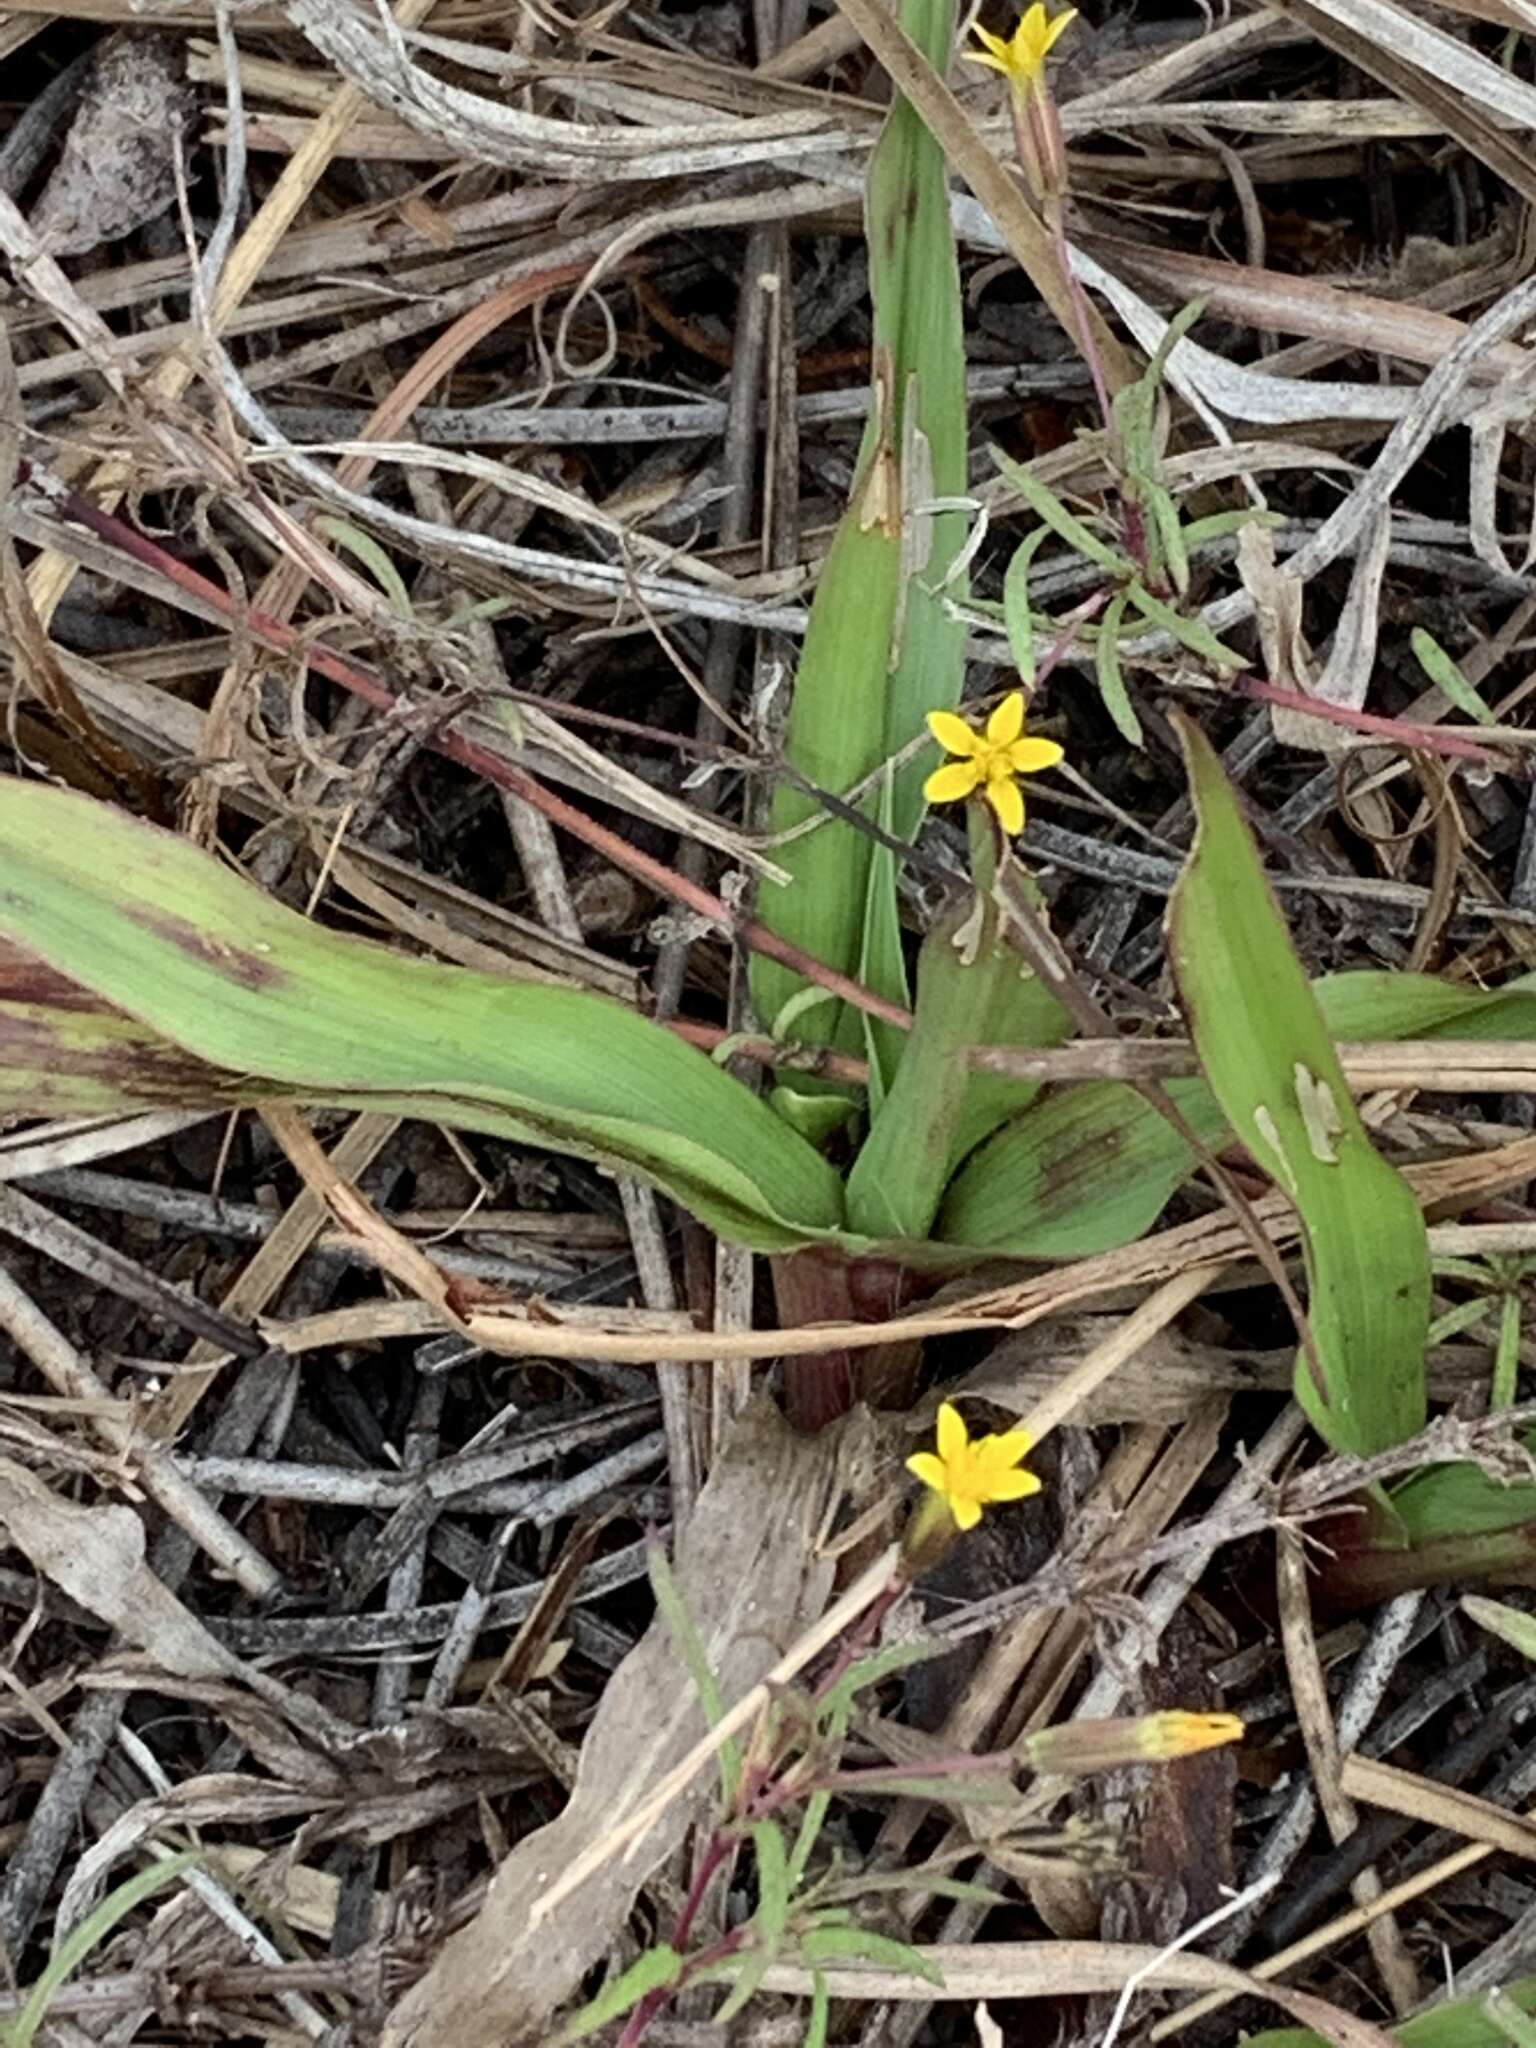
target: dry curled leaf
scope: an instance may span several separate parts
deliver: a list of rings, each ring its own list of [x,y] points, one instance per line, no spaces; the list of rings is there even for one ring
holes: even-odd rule
[[[145,1526],[130,1508],[111,1504],[86,1509],[63,1502],[21,1465],[0,1460],[0,1525],[41,1576],[153,1657],[165,1670],[187,1678],[226,1676],[240,1666],[153,1572],[145,1561]]]
[[[31,224],[53,257],[78,255],[133,233],[161,215],[175,199],[175,149],[195,103],[183,79],[181,44],[173,37],[123,31],[107,38],[100,48],[58,162],[34,209]]]

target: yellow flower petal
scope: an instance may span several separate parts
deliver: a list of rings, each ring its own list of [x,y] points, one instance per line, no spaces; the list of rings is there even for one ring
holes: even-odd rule
[[[1015,690],[1005,697],[989,717],[985,730],[987,744],[995,748],[1007,748],[1019,741],[1024,728],[1025,706],[1023,693]]]
[[[983,775],[980,766],[974,759],[948,762],[930,774],[923,785],[924,798],[930,803],[943,803],[957,801],[969,796]]]
[[[982,1509],[979,1503],[969,1499],[947,1496],[949,1509],[958,1528],[962,1531],[967,1531],[975,1527],[982,1519]]]
[[[948,753],[963,758],[973,758],[980,750],[982,743],[980,738],[963,719],[950,712],[936,710],[928,712],[926,721],[931,734]]]
[[[1023,797],[1015,781],[1009,779],[989,781],[984,794],[997,816],[1006,835],[1015,836],[1023,830],[1025,814]]]
[[[1034,1438],[1027,1430],[1016,1430],[984,1437],[974,1447],[977,1457],[990,1469],[1008,1469],[1019,1464],[1034,1447]]]
[[[942,1461],[931,1452],[918,1452],[906,1459],[906,1469],[931,1489],[941,1493],[945,1492],[947,1481],[947,1470]]]
[[[1041,1490],[1042,1482],[1038,1475],[1024,1470],[1012,1470],[989,1475],[985,1482],[985,1493],[990,1502],[1004,1502],[1026,1498]]]
[[[1077,17],[1077,9],[1067,8],[1051,22],[1045,35],[1042,53],[1042,57],[1049,54],[1055,43]]]
[[[1014,740],[1007,750],[1010,762],[1016,772],[1026,774],[1039,772],[1057,765],[1065,757],[1065,749],[1055,741],[1043,738],[1021,737]]]
[[[983,51],[968,50],[964,53],[970,61],[981,63],[1006,72],[1009,68],[1009,46],[1006,39],[990,32],[978,25],[973,25],[973,33],[983,46]]]
[[[958,1461],[964,1457],[969,1445],[968,1431],[962,1413],[951,1403],[945,1400],[937,1411],[936,1432],[938,1456],[947,1468],[953,1468]]]

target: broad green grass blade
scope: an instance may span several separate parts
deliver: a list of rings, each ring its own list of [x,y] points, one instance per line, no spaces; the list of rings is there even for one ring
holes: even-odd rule
[[[1059,1088],[1009,1123],[967,1161],[951,1185],[934,1227],[934,1235],[949,1244],[1032,1259],[1083,1258],[1135,1240],[1150,1227],[1169,1199],[1194,1171],[1196,1162],[1187,1144],[1136,1090],[1121,1082],[1102,1082]],[[1168,1093],[1204,1143],[1218,1147],[1227,1137],[1226,1121],[1203,1080],[1169,1082]]]
[[[933,1233],[947,1243],[1031,1258],[1088,1256],[1132,1241],[1150,1227],[1169,1199],[1197,1169],[1197,1157],[1172,1128],[1129,1083],[1085,1082],[1056,1088],[1006,1125],[961,1166],[945,1199]],[[1464,987],[1426,976],[1367,971],[1324,976],[1312,985],[1331,1036],[1339,1041],[1412,1038],[1536,1039],[1536,975],[1523,977],[1496,991]],[[1204,1080],[1169,1083],[1170,1094],[1203,1143],[1214,1150],[1231,1141],[1231,1130]]]
[[[848,1228],[879,1238],[925,1239],[956,1161],[996,1121],[1030,1099],[1032,1086],[969,1073],[965,1056],[972,1045],[1057,1043],[1070,1023],[1060,1004],[1023,965],[1016,951],[997,936],[995,916],[978,904],[945,917],[925,941],[920,955],[915,1023],[895,1077],[850,1174],[847,1189]]]
[[[1366,969],[1321,977],[1312,985],[1336,1042],[1438,1037],[1495,1040],[1536,1038],[1536,973],[1517,977],[1493,991],[1444,981],[1432,976]]]
[[[1490,1535],[1536,1522],[1536,1483],[1516,1481],[1505,1485],[1473,1463],[1436,1464],[1414,1475],[1391,1490],[1391,1499],[1408,1542],[1418,1548],[1445,1538]]]
[[[1320,1433],[1335,1448],[1364,1455],[1397,1444],[1424,1426],[1424,1357],[1430,1309],[1430,1267],[1426,1225],[1412,1192],[1371,1143],[1348,1092],[1327,1025],[1295,953],[1255,845],[1213,748],[1188,718],[1178,719],[1197,813],[1197,840],[1168,907],[1168,947],[1180,999],[1205,1074],[1234,1131],[1298,1209],[1308,1276],[1308,1315],[1324,1385],[1317,1387],[1305,1357],[1298,1361],[1296,1394]]]
[[[928,709],[953,707],[961,694],[964,627],[947,613],[942,592],[964,537],[963,513],[931,510],[935,500],[956,500],[966,489],[966,418],[960,290],[944,156],[912,106],[898,96],[870,162],[867,231],[873,310],[873,406],[851,499],[821,575],[798,671],[785,742],[788,763],[819,787],[843,795],[919,735]],[[769,927],[844,972],[857,973],[860,964],[872,843],[848,823],[832,819],[776,854],[791,880],[763,890],[758,913]],[[955,0],[902,0],[901,21],[941,72],[948,70],[955,28]],[[752,993],[760,1018],[768,1027],[802,984],[793,972],[760,957],[752,963]],[[890,797],[891,830],[909,839],[922,814],[921,784],[929,762],[915,758],[896,773]],[[804,1019],[803,1036],[861,1052],[860,1026],[839,1010],[818,1009]],[[784,783],[775,796],[770,829],[784,832],[821,813],[817,801]],[[889,948],[871,956],[871,972],[888,963]],[[879,992],[901,1000],[900,986],[880,986]]]
[[[242,1077],[219,1072],[138,1022],[109,1011],[73,1009],[57,1005],[0,1001],[0,1117],[91,1117],[159,1107],[236,1105],[254,1099]]]
[[[0,933],[199,1060],[301,1100],[390,1106],[607,1162],[651,1179],[724,1234],[764,1250],[790,1248],[836,1228],[842,1217],[841,1186],[829,1165],[747,1090],[669,1031],[589,992],[507,981],[405,955],[313,926],[183,840],[80,795],[0,778]]]

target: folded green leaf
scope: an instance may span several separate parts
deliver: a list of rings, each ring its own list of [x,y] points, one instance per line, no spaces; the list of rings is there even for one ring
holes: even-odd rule
[[[920,736],[927,710],[955,706],[963,679],[964,627],[949,602],[964,595],[964,581],[954,573],[965,530],[966,410],[960,286],[944,154],[915,110],[898,94],[870,162],[867,233],[873,318],[873,403],[851,496],[819,579],[800,660],[784,744],[788,764],[819,788],[843,796]],[[845,973],[867,968],[878,994],[904,999],[888,935],[894,924],[895,863],[887,855],[874,882],[889,900],[873,917],[874,941],[866,961],[864,946],[872,841],[844,820],[830,819],[775,853],[791,880],[761,892],[758,913],[772,930]],[[954,38],[955,0],[902,0],[901,23],[933,63],[947,72]],[[888,798],[890,830],[904,840],[913,835],[923,811],[921,787],[929,763],[915,757],[894,771]],[[767,1026],[804,983],[793,971],[759,956],[752,964],[751,987],[759,1018]],[[858,1054],[865,1049],[862,1024],[840,1006],[807,1015],[802,1035]],[[775,794],[770,829],[781,833],[823,813],[818,801],[785,782]]]
[[[1296,1394],[1321,1434],[1337,1449],[1368,1455],[1414,1435],[1425,1422],[1424,1354],[1429,1321],[1430,1271],[1427,1232],[1410,1188],[1375,1150],[1355,1109],[1326,1022],[1295,953],[1258,853],[1214,750],[1191,720],[1179,718],[1198,823],[1195,847],[1171,899],[1167,924],[1169,952],[1182,1006],[1203,1070],[1235,1133],[1298,1208],[1308,1279],[1308,1317],[1323,1384],[1319,1387],[1306,1357],[1298,1362]]]
[[[945,1197],[933,1234],[948,1243],[1031,1258],[1085,1257],[1132,1241],[1143,1233],[1198,1166],[1195,1153],[1132,1085],[1120,1082],[1084,1082],[1052,1089],[965,1161]],[[1367,971],[1330,974],[1311,985],[1331,1034],[1338,1041],[1439,1037],[1500,1040],[1536,1038],[1536,974],[1522,977],[1495,991],[1467,987],[1420,975]],[[1204,1145],[1216,1151],[1231,1141],[1231,1130],[1203,1079],[1168,1083],[1169,1093]]]
[[[1416,1547],[1429,1545],[1447,1538],[1493,1535],[1536,1522],[1536,1483],[1516,1481],[1504,1484],[1477,1465],[1460,1462],[1427,1467],[1392,1489],[1391,1499],[1407,1542]]]
[[[920,955],[915,1022],[890,1091],[881,1105],[847,1182],[848,1227],[879,1238],[925,1239],[955,1164],[997,1122],[1032,1099],[1037,1085],[970,1073],[966,1056],[973,1045],[1031,1045],[1059,1043],[1070,1023],[1061,1005],[997,933],[995,915],[980,900],[942,920],[925,941]]]
[[[225,1073],[196,1058],[145,1025],[108,1010],[65,1007],[55,1004],[0,1001],[0,1117],[87,1117],[115,1115],[151,1107],[215,1106],[248,1103],[259,1093],[241,1076]]]
[[[186,842],[78,794],[0,778],[0,931],[77,984],[257,1095],[396,1109],[598,1159],[651,1179],[724,1234],[761,1249],[787,1249],[835,1230],[842,1217],[841,1187],[831,1167],[747,1090],[670,1032],[600,996],[541,984],[514,982],[427,961],[326,931],[271,899]]]
[[[951,1183],[934,1226],[934,1235],[948,1244],[1033,1259],[1082,1258],[1132,1241],[1149,1228],[1172,1195],[1192,1174],[1197,1161],[1183,1138],[1135,1089],[1121,1082],[1089,1082],[1052,1090],[975,1152]],[[1168,1083],[1168,1093],[1203,1143],[1218,1147],[1227,1137],[1226,1121],[1203,1080]]]

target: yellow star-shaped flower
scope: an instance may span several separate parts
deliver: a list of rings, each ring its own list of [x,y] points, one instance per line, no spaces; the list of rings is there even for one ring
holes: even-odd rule
[[[937,803],[961,800],[980,790],[1008,834],[1016,835],[1024,828],[1025,808],[1018,777],[1053,767],[1064,758],[1064,749],[1054,741],[1024,736],[1025,706],[1022,692],[1011,692],[992,713],[982,731],[975,730],[953,712],[933,711],[926,716],[929,730],[949,754],[958,757],[931,773],[923,786],[926,800]]]
[[[907,1469],[943,1499],[956,1526],[963,1531],[977,1526],[986,1505],[1025,1498],[1040,1490],[1041,1480],[1033,1473],[1018,1468],[1035,1441],[1027,1431],[1017,1430],[970,1440],[964,1418],[950,1402],[939,1406],[936,1431],[937,1453],[919,1452],[906,1459]]]
[[[1000,71],[1014,88],[1027,91],[1041,78],[1050,50],[1076,17],[1077,9],[1069,8],[1050,20],[1043,0],[1034,0],[1020,19],[1011,37],[1001,37],[977,26],[973,29],[982,49],[965,52],[968,60]]]

